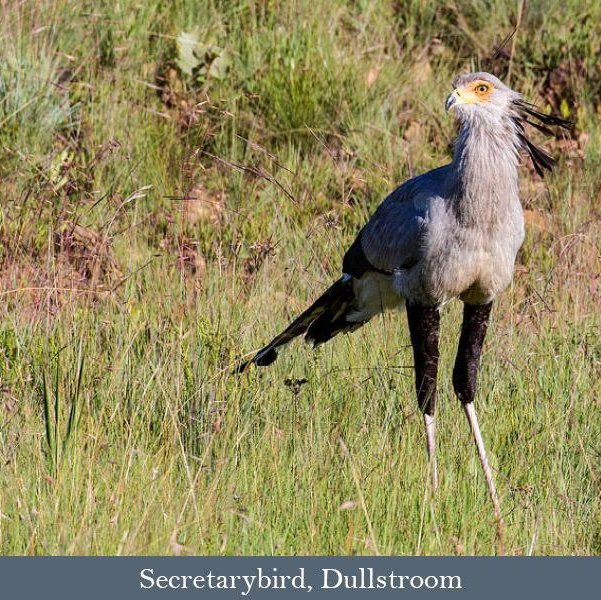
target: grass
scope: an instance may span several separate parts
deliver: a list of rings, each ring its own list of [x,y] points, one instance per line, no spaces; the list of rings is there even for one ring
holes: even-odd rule
[[[0,548],[3,554],[485,554],[495,553],[493,516],[470,437],[449,380],[461,315],[458,303],[445,309],[441,342],[439,466],[442,486],[435,498],[428,491],[424,433],[413,395],[410,348],[404,316],[390,314],[314,352],[296,344],[270,368],[236,378],[229,372],[237,357],[259,347],[339,274],[342,253],[378,202],[404,178],[447,161],[455,127],[442,108],[453,75],[481,64],[502,74],[511,66],[511,84],[540,105],[563,113],[577,122],[573,138],[545,142],[560,164],[552,176],[540,182],[525,165],[522,179],[528,231],[512,287],[497,301],[485,349],[477,406],[502,497],[507,529],[506,550],[512,554],[597,554],[601,552],[601,278],[600,8],[573,0],[528,3],[511,52],[487,63],[490,50],[516,24],[519,2],[296,2],[272,1],[78,2],[48,0],[39,2],[0,1]],[[192,54],[181,54],[184,39],[196,39]]]

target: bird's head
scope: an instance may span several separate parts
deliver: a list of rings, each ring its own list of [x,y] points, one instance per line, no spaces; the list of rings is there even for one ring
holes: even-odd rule
[[[492,74],[482,72],[459,75],[453,82],[453,91],[447,98],[445,106],[447,111],[452,110],[456,113],[459,120],[466,120],[472,117],[482,116],[490,118],[500,117],[513,112],[513,103],[521,97],[518,93],[513,91]]]
[[[529,125],[547,135],[555,135],[548,127],[559,127],[570,130],[574,124],[560,117],[541,112],[532,104],[525,101],[520,94],[507,86],[495,76],[485,72],[476,72],[458,76],[452,83],[453,90],[446,100],[445,109],[456,113],[458,120],[466,125],[479,124],[487,127],[508,126],[514,137],[516,147],[523,149],[528,153],[538,174],[543,176],[543,169],[551,170],[554,164],[553,159],[546,152],[536,145],[527,137],[526,126]]]

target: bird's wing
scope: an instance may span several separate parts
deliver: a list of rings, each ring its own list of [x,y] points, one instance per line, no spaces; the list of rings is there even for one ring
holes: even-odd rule
[[[343,272],[356,277],[361,277],[365,272],[374,271],[392,274],[395,269],[407,268],[419,261],[423,245],[423,239],[429,220],[430,200],[439,197],[437,190],[443,186],[442,169],[437,169],[406,182],[389,195],[382,203],[361,231],[345,255],[343,262]]]

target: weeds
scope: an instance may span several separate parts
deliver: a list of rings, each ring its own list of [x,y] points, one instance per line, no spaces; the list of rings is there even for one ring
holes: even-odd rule
[[[50,470],[55,478],[59,475],[60,466],[78,422],[78,408],[84,365],[84,358],[82,345],[80,343],[79,352],[79,361],[77,367],[75,386],[70,395],[66,395],[62,387],[62,381],[60,366],[60,353],[56,357],[56,366],[51,390],[47,374],[43,370],[41,378],[41,392],[44,415],[46,450]],[[64,409],[68,409],[68,417],[65,425],[62,413]]]

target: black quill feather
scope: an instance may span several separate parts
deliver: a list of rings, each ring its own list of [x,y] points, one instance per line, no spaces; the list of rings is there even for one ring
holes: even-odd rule
[[[551,171],[555,163],[552,157],[539,147],[534,144],[526,135],[525,124],[529,125],[540,131],[546,135],[554,135],[550,127],[559,127],[568,130],[572,129],[573,123],[570,121],[557,116],[544,113],[539,110],[532,104],[526,102],[520,99],[513,102],[517,110],[517,115],[513,118],[518,131],[518,136],[523,147],[530,157],[537,174],[543,178],[545,170]]]

